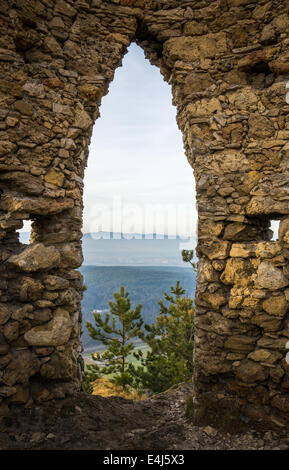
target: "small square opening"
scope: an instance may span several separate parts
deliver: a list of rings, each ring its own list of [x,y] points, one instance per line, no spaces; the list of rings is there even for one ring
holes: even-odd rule
[[[278,241],[278,237],[280,221],[279,219],[273,219],[271,220],[270,221],[270,227],[269,227],[272,232],[271,242],[272,241]]]
[[[19,239],[20,243],[28,245],[30,243],[32,226],[32,221],[30,220],[24,220],[23,223],[23,227],[19,230],[16,231],[19,233]]]

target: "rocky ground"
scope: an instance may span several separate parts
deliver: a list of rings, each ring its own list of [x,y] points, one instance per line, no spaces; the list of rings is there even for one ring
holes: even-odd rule
[[[16,411],[12,416],[2,421],[0,425],[0,450],[16,449],[79,450],[137,450],[141,449],[150,450],[191,450],[210,449],[235,450],[252,449],[265,450],[274,449],[282,450],[289,449],[289,437],[270,431],[259,433],[252,429],[244,433],[231,435],[208,426],[204,427],[196,427],[186,416],[187,404],[192,392],[190,385],[181,384],[177,387],[173,388],[166,392],[145,400],[133,401],[118,397],[105,398],[81,393],[64,401],[56,403],[50,402],[46,405],[30,411],[27,409],[25,414]]]

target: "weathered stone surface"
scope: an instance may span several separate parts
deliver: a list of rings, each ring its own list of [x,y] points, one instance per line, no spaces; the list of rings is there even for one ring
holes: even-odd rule
[[[36,198],[23,198],[12,196],[4,196],[1,201],[0,205],[1,209],[6,210],[10,212],[27,212],[34,215],[44,215],[61,213],[62,211],[73,208],[74,202],[72,199],[68,198],[65,199],[61,198],[56,199],[40,197]]]
[[[2,325],[6,323],[9,319],[11,315],[11,313],[5,304],[0,304],[0,325]]]
[[[5,340],[4,335],[1,339],[0,348],[0,355],[5,355],[9,352],[9,348],[10,349],[8,344]]]
[[[16,150],[17,146],[13,143],[9,141],[5,140],[0,140],[0,157],[4,156],[5,155],[9,154]]]
[[[0,82],[0,91],[3,96],[12,91],[14,97],[15,96],[17,98],[22,98],[24,94],[24,91],[22,86],[18,84],[15,83],[12,90],[11,89],[11,83],[10,81],[1,79]]]
[[[23,405],[27,403],[30,397],[30,390],[28,386],[24,386],[17,384],[15,384],[14,389],[15,389],[15,393],[11,396],[9,398],[9,402],[10,404]]]
[[[272,400],[272,405],[279,410],[285,412],[286,414],[289,410],[288,401],[288,394],[282,396],[279,394],[277,395],[275,395]]]
[[[248,358],[253,360],[257,362],[263,362],[271,364],[275,362],[282,357],[281,353],[274,351],[273,352],[269,350],[263,349],[257,349],[248,355]]]
[[[199,317],[196,321],[195,326],[203,330],[215,333],[218,335],[227,336],[225,335],[231,334],[232,329],[234,326],[233,322],[226,318],[221,314],[217,312],[208,312],[207,314]],[[213,330],[212,328],[213,325]]]
[[[83,111],[78,114],[77,115],[75,119],[74,126],[74,127],[79,128],[85,130],[87,130],[93,123],[92,119],[90,117],[87,112],[83,110]]]
[[[280,382],[284,375],[284,371],[282,367],[280,366],[276,366],[270,370],[270,377],[272,378],[273,382],[278,383]]]
[[[32,329],[25,333],[24,338],[30,345],[35,346],[59,346],[67,343],[71,333],[72,329],[72,321],[71,323],[69,312],[60,308],[58,308],[55,313],[53,319],[49,322],[41,326],[38,326]]]
[[[63,185],[64,178],[64,174],[58,171],[53,170],[55,169],[50,169],[46,174],[44,178],[46,182],[60,187]]]
[[[184,86],[184,93],[187,95],[193,93],[204,91],[208,88],[214,83],[212,78],[211,77],[208,73],[194,73],[189,75],[186,79]]]
[[[287,201],[280,201],[276,200],[269,196],[254,196],[248,204],[246,208],[246,212],[248,216],[261,216],[268,215],[276,213],[283,214],[288,214],[289,205]]]
[[[44,91],[44,87],[42,84],[35,82],[37,81],[30,80],[32,81],[27,81],[23,87],[23,89],[28,95],[40,98],[44,98],[45,95]]]
[[[220,306],[225,304],[226,300],[225,296],[220,292],[217,292],[213,293],[200,293],[196,299],[196,303],[201,306],[203,306],[218,310]]]
[[[60,104],[61,103],[53,103],[53,112],[57,114],[63,114],[68,116],[72,116],[73,114],[71,108],[69,106]]]
[[[252,383],[260,381],[266,380],[269,374],[267,370],[262,366],[256,362],[255,361],[247,360],[248,361],[244,361],[237,367],[236,368],[236,376],[241,380],[246,383]]]
[[[77,10],[67,2],[63,0],[58,0],[55,5],[54,10],[55,13],[62,14],[69,17],[73,17],[76,15],[77,11]]]
[[[43,83],[44,85],[52,89],[63,88],[63,82],[58,78],[48,78],[43,81]]]
[[[285,218],[280,221],[278,232],[278,236],[279,240],[282,240],[287,234],[289,230],[289,218]]]
[[[247,87],[249,88],[244,87],[243,89],[238,91],[234,93],[230,96],[230,102],[233,103],[236,108],[239,112],[251,112],[256,110],[257,109],[258,97],[256,93],[252,90],[252,88]]]
[[[44,188],[43,187],[42,181],[35,177],[24,172],[16,171],[11,172],[7,171],[8,172],[0,173],[0,182],[1,186],[11,188],[12,186],[13,190],[18,190],[26,194],[38,195],[42,193]]]
[[[27,272],[32,272],[40,270],[46,270],[51,269],[58,266],[60,261],[60,257],[59,253],[57,249],[51,246],[47,247],[40,243],[31,245],[25,249],[18,255],[10,257],[9,262],[17,267],[21,270]]]
[[[271,262],[267,261],[262,261],[258,268],[257,273],[256,287],[263,288],[271,290],[277,290],[287,286],[289,284],[289,280],[285,278],[285,277],[281,269],[275,267]]]
[[[54,276],[50,275],[46,277],[44,282],[47,289],[52,291],[60,289],[67,289],[69,286],[69,281],[65,279],[58,276]]]
[[[286,313],[288,309],[288,303],[284,295],[280,295],[276,296],[272,296],[264,301],[262,305],[263,309],[268,313],[271,315],[275,315],[281,317],[283,317]]]
[[[238,239],[246,229],[247,228],[245,224],[238,223],[234,223],[229,225],[228,225],[225,230],[223,238],[226,240],[238,240]]]
[[[231,258],[226,262],[226,267],[221,276],[220,279],[223,283],[227,285],[234,284],[242,286],[246,286],[250,283],[252,271],[250,263],[242,259],[238,258]]]
[[[283,351],[286,349],[286,343],[288,342],[288,338],[285,337],[275,338],[264,336],[257,341],[257,345],[261,348],[272,349]]]
[[[188,105],[187,110],[188,114],[192,116],[205,116],[216,112],[221,113],[222,111],[222,107],[220,101],[216,98],[212,98],[210,99],[203,99],[194,103],[193,105]]]
[[[248,121],[249,127],[249,136],[255,138],[264,138],[273,137],[275,133],[275,130],[273,125],[270,120],[270,119],[264,116],[260,116],[259,114],[251,114]]]
[[[261,36],[261,42],[266,45],[274,43],[276,38],[276,32],[272,25],[270,24],[266,25],[265,25],[262,31]]]
[[[168,59],[169,64],[177,60],[192,61],[200,58],[201,57],[207,57],[212,58],[227,51],[226,33],[209,34],[199,38],[184,37],[168,39],[164,46],[164,54]]]
[[[94,85],[83,85],[78,87],[78,94],[82,97],[87,101],[95,102],[101,95],[101,89],[98,87]]]
[[[204,238],[208,238],[208,236],[217,237],[220,235],[224,227],[224,223],[217,223],[206,221],[205,223],[199,224],[198,229],[198,235],[199,239]]]
[[[72,244],[67,244],[59,246],[59,250],[61,257],[61,266],[66,267],[68,266],[73,268],[77,268],[82,265],[83,259],[82,254],[79,249],[79,246],[75,245],[71,243]]]
[[[256,249],[255,245],[251,245],[246,243],[240,244],[242,243],[233,243],[230,252],[230,257],[235,258],[250,258],[248,257],[254,256]]]
[[[32,278],[28,277],[24,277],[21,284],[21,288],[19,297],[21,301],[25,301],[29,300],[32,301],[40,299],[42,297],[43,289],[43,285],[39,280],[35,280]]]
[[[35,403],[39,404],[44,403],[53,399],[54,397],[46,388],[42,386],[38,386],[38,388],[33,387],[32,390],[32,397]]]
[[[256,343],[256,338],[243,335],[232,335],[224,342],[224,347],[233,351],[240,352],[249,352],[253,350]]]
[[[263,243],[258,243],[256,249],[256,256],[260,258],[273,258],[281,253],[281,246],[276,242],[261,242]]]
[[[73,379],[76,375],[77,371],[77,365],[71,352],[67,354],[59,352],[52,355],[50,361],[42,365],[40,372],[41,376],[46,380],[65,380],[65,381]]]
[[[215,355],[213,358],[208,355],[203,355],[201,359],[200,365],[203,372],[205,376],[215,375],[229,372],[231,369],[231,365],[230,361],[226,361],[225,356],[223,355],[219,356]]]
[[[217,259],[224,259],[228,257],[230,247],[229,242],[225,241],[221,241],[217,240],[219,241],[214,241],[206,243],[202,243],[201,247],[200,245],[200,249],[210,260]]]
[[[12,355],[11,354],[7,354],[3,356],[0,356],[0,370],[4,369],[9,363],[11,361],[12,357]]]
[[[36,310],[34,310],[33,314],[33,318],[34,322],[32,323],[42,324],[47,322],[52,319],[53,316],[52,313],[51,309],[47,308],[43,307],[45,308],[40,308]]]
[[[29,102],[21,101],[16,101],[14,104],[14,109],[20,113],[29,116],[33,114],[33,107]]]
[[[4,386],[0,386],[0,396],[4,397],[8,397],[16,393],[16,388],[14,387]]]
[[[251,319],[251,323],[260,327],[266,332],[275,332],[281,329],[281,321],[280,317],[270,315],[263,313],[256,313]]]
[[[19,323],[17,322],[7,322],[3,329],[3,333],[6,340],[10,343],[18,339],[19,335]]]
[[[8,405],[5,403],[1,403],[0,406],[0,417],[5,417],[9,416],[10,413]]]
[[[30,351],[25,349],[23,350],[14,352],[12,358],[4,372],[3,377],[4,384],[9,386],[13,386],[17,383],[28,384],[29,378],[38,372],[40,367],[40,363],[36,356]]]
[[[200,260],[199,264],[198,265],[198,276],[201,282],[214,282],[218,280],[218,275],[216,271],[214,269],[211,263],[207,260]]]

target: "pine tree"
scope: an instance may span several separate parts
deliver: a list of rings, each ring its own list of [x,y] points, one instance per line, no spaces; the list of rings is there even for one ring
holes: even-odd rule
[[[193,300],[185,295],[185,291],[180,285],[178,280],[175,287],[171,287],[171,294],[164,293],[165,300],[170,304],[167,307],[163,300],[159,301],[160,310],[160,314],[156,319],[155,324],[145,326],[146,333],[141,334],[142,339],[150,348],[145,357],[141,351],[134,352],[134,356],[141,362],[139,366],[130,365],[134,381],[136,387],[147,389],[154,393],[161,392],[169,388],[173,385],[185,381],[191,381],[193,370],[194,325],[194,313]]]
[[[135,346],[131,340],[140,335],[141,330],[143,323],[141,312],[142,307],[139,303],[135,309],[131,309],[131,303],[127,293],[123,287],[120,287],[120,292],[114,293],[115,301],[109,301],[110,313],[107,313],[103,320],[101,313],[93,312],[95,327],[88,321],[86,325],[90,335],[93,339],[99,341],[106,346],[106,350],[102,353],[99,352],[91,356],[93,360],[100,364],[91,364],[87,365],[87,370],[85,374],[85,384],[91,382],[103,375],[112,375],[111,381],[115,384],[125,389],[132,384],[132,378],[129,366],[128,356],[132,354]]]
[[[92,374],[88,373],[90,372],[85,371],[84,374],[82,385],[82,390],[88,394],[93,394],[93,381],[96,380],[96,379],[97,378],[93,379]]]
[[[188,263],[189,263],[192,265],[194,272],[196,268],[196,264],[192,261],[194,256],[194,250],[182,250],[182,256],[183,262]]]

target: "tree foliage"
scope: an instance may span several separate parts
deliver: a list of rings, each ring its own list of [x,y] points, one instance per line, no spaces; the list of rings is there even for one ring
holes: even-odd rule
[[[103,319],[101,313],[94,312],[95,327],[88,321],[87,326],[90,335],[94,340],[101,341],[106,347],[105,352],[93,354],[92,358],[96,364],[89,364],[85,373],[84,389],[91,393],[91,383],[103,375],[109,375],[112,382],[124,389],[131,387],[144,391],[155,393],[165,391],[173,385],[185,381],[191,381],[193,370],[194,329],[194,307],[192,298],[186,295],[185,290],[177,280],[176,286],[171,286],[170,294],[164,293],[164,299],[159,301],[159,314],[152,325],[143,324],[141,313],[142,306],[139,304],[135,309],[131,309],[131,303],[127,293],[123,287],[114,295],[115,301],[109,301],[110,311]],[[194,254],[193,250],[182,250],[183,261],[190,263],[195,270],[193,259]],[[133,338],[138,338],[148,345],[147,351],[137,350]],[[130,361],[133,355],[137,363]]]
[[[194,313],[193,300],[185,295],[185,291],[180,285],[178,280],[176,286],[171,288],[170,294],[164,293],[164,299],[159,302],[160,310],[160,314],[156,319],[155,324],[149,325],[145,325],[145,331],[140,335],[144,342],[147,343],[150,349],[145,356],[141,350],[134,353],[135,358],[140,362],[140,366],[130,365],[131,372],[134,377],[134,382],[136,387],[147,389],[154,393],[161,392],[180,382],[191,380],[193,371],[194,324]],[[167,301],[168,305],[163,301]]]
[[[194,271],[196,269],[196,265],[194,261],[193,263],[194,254],[194,250],[182,250],[182,256],[183,262],[187,263],[189,262],[192,266]]]
[[[114,294],[115,301],[109,301],[110,313],[107,313],[103,319],[101,313],[93,312],[95,327],[88,321],[86,325],[90,335],[94,340],[100,341],[106,346],[106,350],[102,353],[98,352],[91,355],[93,361],[98,363],[87,365],[87,370],[85,374],[85,383],[91,382],[103,375],[111,375],[111,381],[124,389],[131,385],[133,379],[129,367],[128,357],[133,351],[135,346],[131,339],[139,337],[143,322],[141,315],[141,307],[140,303],[135,309],[131,309],[131,303],[128,294],[122,286],[119,291]]]

